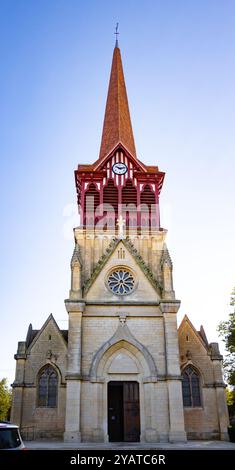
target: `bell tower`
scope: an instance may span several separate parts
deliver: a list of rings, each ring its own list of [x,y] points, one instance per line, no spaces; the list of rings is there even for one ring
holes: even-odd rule
[[[103,127],[99,158],[93,165],[78,165],[75,175],[79,209],[81,217],[81,225],[85,228],[102,228],[117,233],[117,217],[124,216],[126,231],[140,231],[141,227],[146,231],[159,230],[160,226],[159,203],[159,197],[164,178],[164,173],[159,171],[158,166],[147,166],[137,158],[125,83],[120,50],[117,44],[114,50]]]
[[[176,316],[180,303],[175,297],[172,276],[172,264],[165,242],[166,232],[160,224],[159,198],[165,174],[155,166],[148,166],[139,159],[136,150],[130,115],[120,50],[116,41],[113,56],[99,156],[93,164],[79,164],[75,172],[78,207],[80,215],[80,226],[74,229],[75,245],[71,263],[71,289],[65,303],[69,318],[67,388],[65,440],[111,441],[117,439],[126,441],[139,440],[155,442],[162,439],[185,441],[184,423]],[[131,416],[136,411],[135,430]],[[162,405],[165,412],[164,417],[160,412]],[[116,402],[120,407],[113,412]]]

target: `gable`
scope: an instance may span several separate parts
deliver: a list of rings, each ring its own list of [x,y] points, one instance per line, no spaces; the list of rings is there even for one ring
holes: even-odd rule
[[[214,379],[214,371],[209,348],[188,318],[189,317],[185,316],[178,330],[179,340],[179,351],[180,355],[181,367],[183,367],[187,364],[193,364],[202,375],[204,381],[209,383],[213,383]]]
[[[94,165],[94,169],[95,171],[99,171],[105,169],[110,163],[113,164],[118,162],[122,162],[126,164],[128,167],[130,164],[130,168],[134,168],[139,171],[143,172],[147,172],[146,166],[141,162],[132,156],[124,146],[120,143],[116,145],[110,153],[100,160],[96,161]],[[129,174],[129,178],[131,177]]]
[[[137,186],[137,180],[134,176],[135,171],[136,172],[146,173],[146,169],[144,165],[131,156],[121,145],[116,150],[107,156],[95,167],[95,171],[102,171],[104,176],[103,181],[103,186],[108,182],[106,181],[112,180],[116,186],[124,186],[127,180],[133,181],[134,186]],[[118,169],[121,164],[124,174],[116,174],[113,170],[115,164],[117,169]]]
[[[67,344],[64,337],[66,332],[60,330],[52,315],[50,315],[27,349],[27,358],[25,366],[25,382],[27,383],[36,384],[38,373],[46,364],[52,364],[58,371],[62,382],[65,381],[67,362]]]
[[[153,282],[148,278],[149,274],[145,273],[134,256],[129,250],[124,242],[120,240],[91,284],[85,295],[85,299],[92,301],[98,300],[115,302],[132,301],[159,301],[160,297]],[[129,271],[134,281],[133,290],[126,295],[115,295],[109,286],[109,277],[113,271],[120,269]]]
[[[182,353],[183,354],[186,350],[190,350],[193,353],[197,355],[200,354],[208,354],[208,350],[203,340],[187,317],[185,316],[180,326],[178,331],[179,339],[179,346]]]
[[[34,338],[27,351],[31,353],[39,352],[47,350],[48,351],[53,349],[53,352],[61,351],[67,351],[67,345],[63,335],[59,329],[57,324],[52,316],[50,316]]]

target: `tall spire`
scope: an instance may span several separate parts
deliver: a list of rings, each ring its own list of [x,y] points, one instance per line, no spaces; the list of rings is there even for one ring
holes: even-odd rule
[[[131,154],[136,158],[136,152],[132,128],[125,83],[120,50],[116,40],[116,44],[114,49],[110,79],[104,119],[103,130],[99,158],[101,159],[107,155],[118,143],[122,143]]]

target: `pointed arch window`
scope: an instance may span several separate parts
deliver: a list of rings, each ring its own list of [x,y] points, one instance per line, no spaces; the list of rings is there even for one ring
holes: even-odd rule
[[[38,407],[57,407],[58,383],[58,374],[52,366],[48,365],[39,373],[38,382]]]
[[[133,187],[132,181],[128,180],[122,190],[122,198],[123,212],[125,212],[126,224],[126,228],[129,228],[136,227],[137,223],[137,191],[135,187],[134,185]]]
[[[94,183],[90,183],[88,189],[86,190],[85,197],[85,222],[86,226],[92,226],[97,222],[98,218],[98,209],[97,209],[100,203],[100,195]]]
[[[199,375],[195,369],[191,366],[187,366],[184,370],[182,374],[182,378],[183,378],[182,382],[183,402],[184,407],[201,407],[201,398],[200,383],[200,379]]]
[[[140,196],[141,208],[141,226],[143,227],[150,228],[151,226],[156,229],[156,198],[154,193],[151,187],[147,184],[142,191]]]
[[[118,190],[113,181],[109,180],[107,185],[104,187],[103,194],[103,209],[104,215],[107,219],[107,223],[105,224],[104,229],[105,231],[108,227],[109,228],[113,229],[118,216]]]

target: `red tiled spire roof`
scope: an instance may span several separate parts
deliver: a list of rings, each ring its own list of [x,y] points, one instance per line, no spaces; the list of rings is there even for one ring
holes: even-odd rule
[[[114,49],[110,79],[104,119],[103,130],[100,151],[99,159],[101,159],[107,155],[118,143],[122,143],[127,149],[133,157],[137,158],[132,128],[125,82],[123,70],[120,49],[116,46]]]

